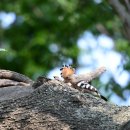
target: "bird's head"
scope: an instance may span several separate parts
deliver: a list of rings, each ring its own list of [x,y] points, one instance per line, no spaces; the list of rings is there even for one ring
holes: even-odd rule
[[[74,74],[75,74],[75,69],[71,66],[64,65],[60,70],[61,70],[61,78],[62,76],[65,80],[66,79],[70,76]]]

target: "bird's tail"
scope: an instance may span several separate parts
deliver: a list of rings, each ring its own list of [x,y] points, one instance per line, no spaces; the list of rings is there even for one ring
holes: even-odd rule
[[[103,100],[108,101],[107,98],[101,95],[100,96]]]

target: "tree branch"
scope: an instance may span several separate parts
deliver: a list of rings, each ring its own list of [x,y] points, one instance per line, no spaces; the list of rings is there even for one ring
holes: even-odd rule
[[[80,130],[118,130],[121,128],[122,124],[126,123],[130,118],[130,107],[120,107],[116,105],[114,105],[108,102],[104,102],[102,99],[96,98],[91,95],[82,93],[64,83],[54,80],[44,80],[44,77],[43,79],[43,84],[38,87],[32,92],[24,97],[13,100],[1,101],[0,104],[0,129],[25,129],[23,130],[28,129],[43,130],[41,129],[50,130],[54,129],[59,130],[59,129],[68,130],[73,130],[71,129]]]
[[[115,9],[122,19],[123,21],[127,20],[128,22],[129,24],[130,22],[130,15],[127,11],[125,7],[126,6],[122,6],[124,5],[120,3],[119,0],[108,0],[109,2]]]
[[[127,11],[124,5],[119,2],[121,1],[117,0],[108,0],[109,2],[114,8],[116,10],[122,21],[125,29],[125,35],[130,41],[130,13],[128,12]]]
[[[22,86],[28,86],[34,82],[31,80],[31,79],[26,76],[13,71],[7,70],[0,70],[0,87],[6,87],[19,85]]]

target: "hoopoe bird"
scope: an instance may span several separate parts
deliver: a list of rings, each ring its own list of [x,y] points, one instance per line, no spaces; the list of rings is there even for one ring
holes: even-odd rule
[[[100,71],[100,69],[95,70],[93,73],[78,75],[75,74],[75,70],[74,68],[70,66],[65,65],[60,69],[61,73],[61,76],[64,80],[65,83],[71,83],[71,86],[78,90],[83,92],[85,93],[89,93],[91,94],[99,97],[106,101],[107,101],[107,99],[99,93],[97,89],[88,82],[91,81],[91,80],[105,71],[105,68],[102,67],[101,70],[103,71]],[[53,77],[58,80],[60,80],[57,76]]]

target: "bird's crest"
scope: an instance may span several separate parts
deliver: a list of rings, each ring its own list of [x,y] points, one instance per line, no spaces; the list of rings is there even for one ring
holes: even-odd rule
[[[69,76],[73,75],[75,72],[75,70],[72,66],[68,65],[70,66],[65,65],[64,64],[60,70],[61,70],[61,77],[66,78]]]

